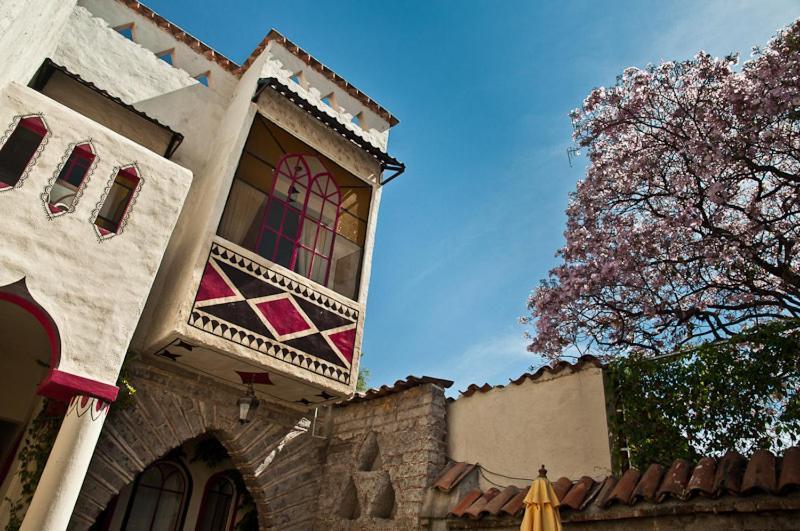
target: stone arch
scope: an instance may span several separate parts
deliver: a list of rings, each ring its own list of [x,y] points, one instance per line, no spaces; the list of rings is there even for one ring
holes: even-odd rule
[[[70,529],[87,530],[113,497],[151,463],[186,441],[208,433],[218,439],[228,451],[231,461],[241,474],[257,508],[260,528],[267,529],[272,525],[264,487],[269,481],[264,471],[274,449],[302,416],[301,412],[275,404],[263,403],[248,424],[240,425],[236,400],[243,394],[240,388],[188,372],[174,365],[165,365],[159,361],[149,359],[145,362],[136,362],[128,368],[130,382],[137,389],[132,405],[112,408],[97,445],[70,523]]]

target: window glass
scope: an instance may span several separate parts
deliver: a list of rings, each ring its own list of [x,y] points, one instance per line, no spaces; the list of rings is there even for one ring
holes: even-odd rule
[[[0,150],[0,189],[14,187],[19,181],[43,140],[47,132],[43,121],[37,117],[30,117],[21,119]]]
[[[210,479],[201,504],[201,511],[198,517],[198,523],[197,527],[198,531],[225,531],[227,525],[231,517],[234,506],[236,492],[232,481],[228,478],[224,476],[215,476]]]
[[[84,181],[95,158],[90,145],[82,143],[74,148],[67,159],[50,191],[49,198],[49,207],[53,213],[66,211],[74,205],[79,190]]]
[[[157,56],[158,58],[171,65],[173,65],[173,56],[174,52],[171,50],[166,50],[168,51],[160,52]]]
[[[133,195],[139,182],[139,178],[134,168],[127,168],[119,171],[105,200],[95,221],[97,226],[106,231],[115,233],[119,230],[120,225],[129,206]]]
[[[119,33],[130,40],[134,41],[133,30],[133,24],[128,24],[120,26],[113,28]]]
[[[203,73],[196,76],[195,75],[195,79],[201,84],[207,87],[209,86],[209,74],[207,73]]]
[[[314,149],[257,114],[239,162],[218,232],[220,236],[261,256],[351,298],[357,295],[366,238],[372,186],[321,155],[314,154]]]
[[[153,465],[142,473],[131,496],[128,513],[123,527],[124,531],[176,531],[181,528],[184,504],[188,498],[188,485],[186,476],[177,464],[161,462]]]

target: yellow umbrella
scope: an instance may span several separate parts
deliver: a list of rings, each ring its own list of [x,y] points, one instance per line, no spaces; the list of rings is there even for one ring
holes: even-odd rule
[[[543,464],[539,471],[539,477],[533,480],[531,487],[524,500],[525,512],[523,520],[520,527],[520,531],[561,531],[562,527],[558,508],[560,504],[552,486],[546,476],[547,472]]]

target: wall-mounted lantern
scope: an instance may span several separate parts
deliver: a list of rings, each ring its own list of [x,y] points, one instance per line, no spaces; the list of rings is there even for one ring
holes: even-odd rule
[[[241,425],[249,422],[249,416],[250,412],[255,410],[258,408],[259,402],[258,398],[256,397],[252,383],[249,383],[246,395],[238,399],[239,413],[239,421]]]

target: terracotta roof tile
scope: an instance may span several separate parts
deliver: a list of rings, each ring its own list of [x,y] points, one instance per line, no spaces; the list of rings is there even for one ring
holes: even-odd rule
[[[757,492],[768,493],[772,493],[776,491],[777,482],[776,473],[776,463],[775,456],[770,452],[766,450],[757,450],[750,459],[747,465],[742,482],[741,488],[742,494],[748,494]]]
[[[509,379],[510,384],[519,385],[529,380],[536,380],[546,374],[556,374],[568,369],[574,372],[581,370],[588,367],[603,368],[602,364],[596,357],[588,355],[582,355],[574,364],[562,360],[558,360],[548,365],[541,367],[533,373],[525,373],[515,379]],[[462,396],[467,397],[477,393],[485,393],[496,388],[503,388],[503,385],[499,385],[493,386],[485,382],[481,387],[475,384],[471,384],[463,391],[459,391]]]
[[[677,499],[683,499],[685,495],[686,490],[692,468],[689,462],[683,459],[677,459],[672,464],[664,476],[661,484],[656,494],[656,501],[659,502],[663,501],[670,496]]]
[[[471,505],[463,512],[468,516],[476,519],[481,517],[485,513],[487,513],[486,508],[489,502],[499,495],[501,491],[498,489],[493,487],[486,491]]]
[[[559,498],[562,506],[574,510],[579,510],[590,493],[595,484],[594,480],[584,475],[569,491],[563,498]]]
[[[572,487],[573,485],[572,481],[566,477],[562,477],[552,484],[555,493],[558,499],[559,500],[563,499]]]
[[[612,476],[608,476],[601,484],[601,486],[598,491],[595,495],[594,503],[599,507],[605,507],[607,500],[610,496],[618,480]]]
[[[524,500],[528,492],[529,488],[528,486],[520,491],[503,506],[501,510],[501,513],[513,516],[519,513],[523,510],[524,506]]]
[[[459,517],[463,516],[467,509],[476,501],[482,497],[483,493],[480,489],[473,489],[466,494],[457,504],[451,511],[450,514]]]
[[[716,460],[711,457],[705,457],[700,459],[697,465],[694,469],[687,485],[685,496],[690,497],[696,494],[700,494],[708,496],[712,495],[714,491],[714,481],[716,469]]]
[[[641,475],[639,471],[635,469],[629,469],[624,473],[608,496],[603,502],[603,506],[608,506],[616,502],[627,504],[631,501],[633,493]]]
[[[646,471],[639,480],[633,492],[630,502],[633,503],[643,499],[651,502],[656,500],[656,494],[662,479],[665,470],[663,466],[659,464],[652,464]]]
[[[723,494],[738,494],[741,489],[741,485],[746,465],[746,460],[742,455],[735,451],[728,451],[718,464],[714,480],[713,493],[716,497]]]
[[[448,492],[453,488],[470,472],[475,468],[475,465],[463,462],[452,462],[437,479],[432,487],[444,492]]]
[[[596,507],[590,511],[602,511],[615,505],[624,504],[635,506],[642,504],[658,505],[671,497],[677,503],[683,503],[695,494],[702,494],[709,497],[735,495],[748,496],[757,494],[779,496],[800,488],[800,447],[793,447],[786,450],[781,460],[766,450],[755,452],[749,461],[736,452],[728,452],[718,463],[711,457],[702,458],[694,468],[684,459],[675,460],[667,471],[662,465],[651,465],[643,475],[634,469],[627,470],[619,480],[610,475],[598,482],[585,476],[574,483],[563,477],[552,484],[564,511],[584,511],[593,503]],[[492,488],[483,493],[480,489],[471,490],[458,501],[450,514],[458,517],[465,516],[474,519],[486,516],[520,515],[525,507],[523,501],[527,491],[512,486],[502,489]],[[458,466],[472,466],[462,463],[454,463],[449,465],[437,482],[449,475],[457,475],[453,470]]]
[[[487,503],[484,509],[487,513],[495,516],[499,514],[504,506],[516,496],[521,490],[515,486],[509,486],[504,489],[496,496]]]
[[[778,487],[780,493],[786,493],[794,489],[800,488],[800,447],[792,447],[785,452],[781,464],[781,469]]]
[[[336,404],[339,406],[376,399],[398,393],[409,389],[427,384],[433,384],[443,388],[449,388],[453,383],[453,381],[426,376],[418,377],[410,375],[405,380],[397,380],[393,385],[389,386],[384,385],[377,389],[371,389],[362,393],[357,393],[348,399]]]

